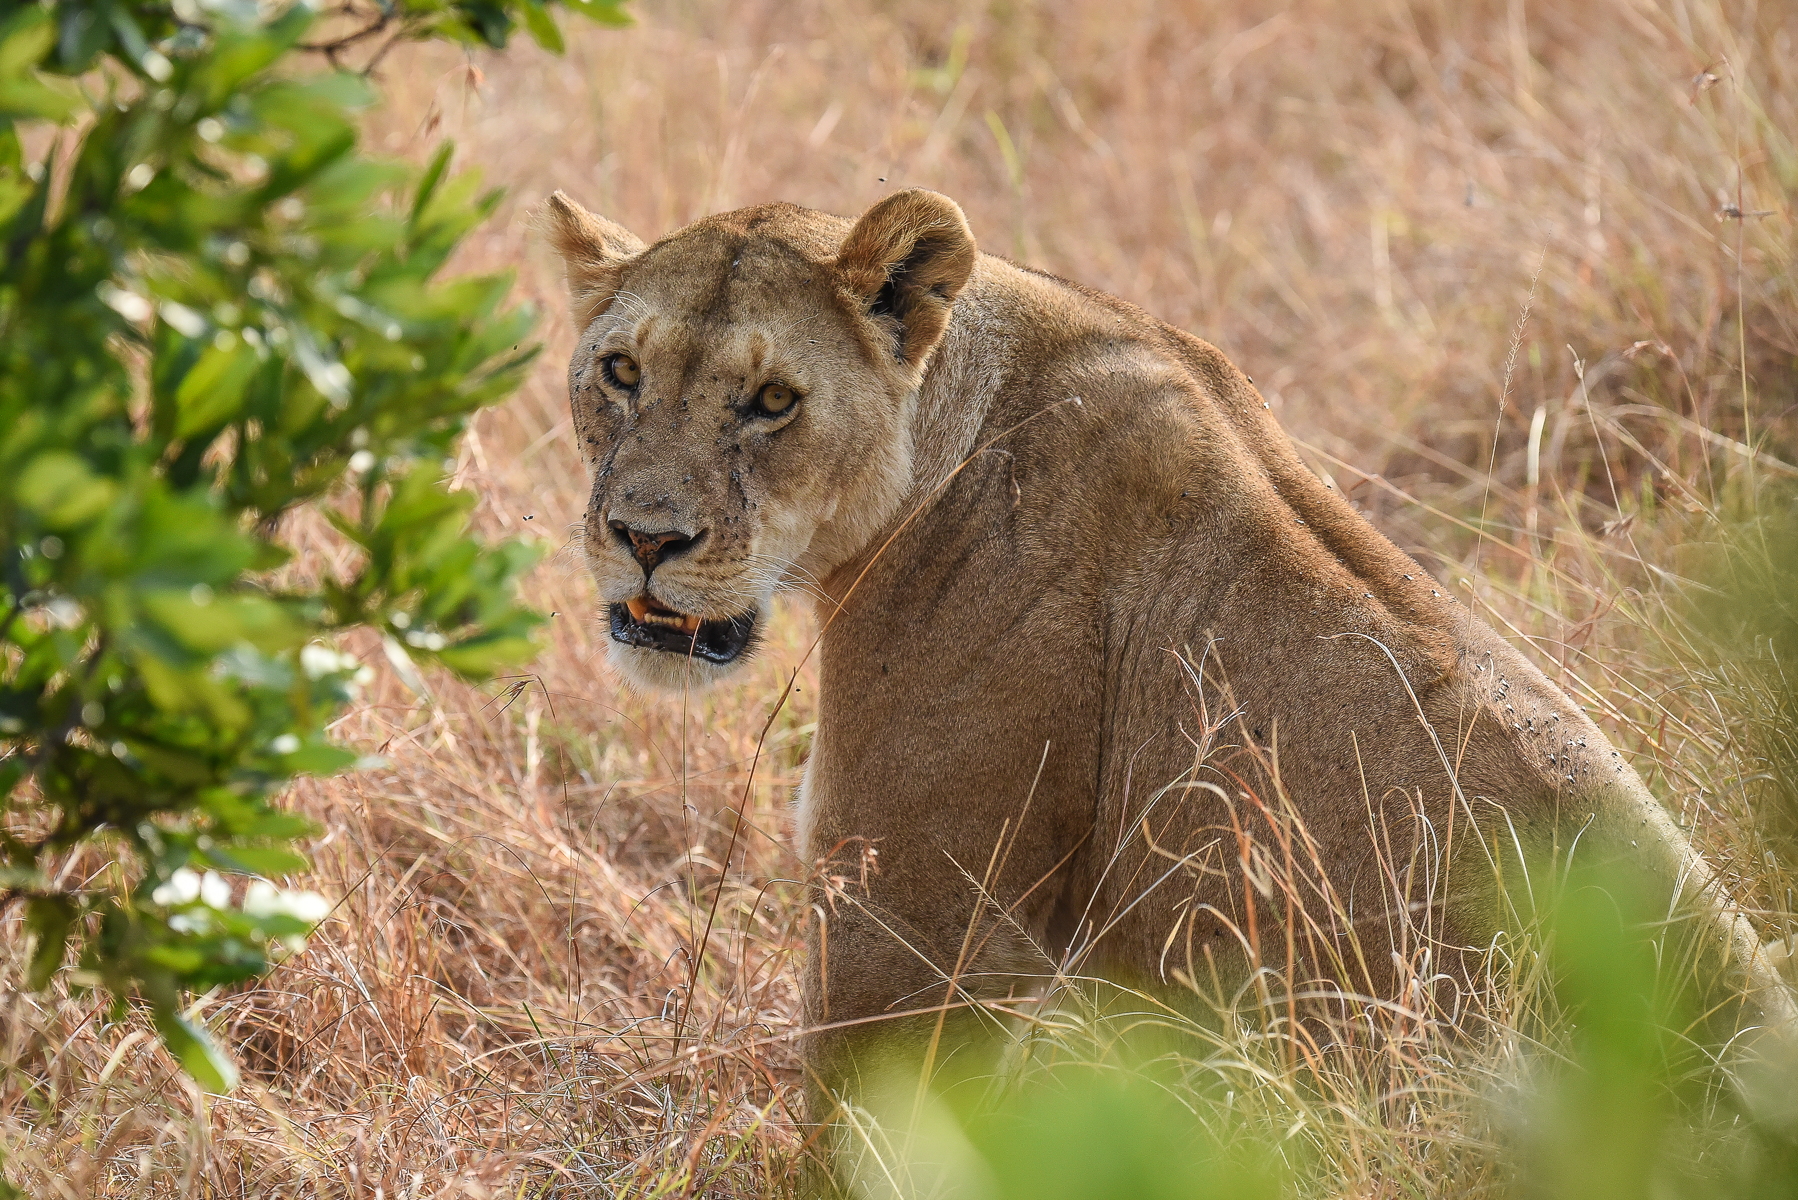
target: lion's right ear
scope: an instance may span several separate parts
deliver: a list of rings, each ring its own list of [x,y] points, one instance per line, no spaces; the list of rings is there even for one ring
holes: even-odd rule
[[[624,264],[645,248],[642,241],[621,226],[588,211],[559,190],[549,196],[543,217],[547,238],[564,259],[573,315],[578,330],[583,330],[607,308],[615,297]]]
[[[920,366],[946,328],[954,299],[966,284],[974,268],[977,255],[974,239],[960,207],[950,198],[921,188],[895,192],[865,212],[844,240],[835,263],[844,287],[862,302],[868,315],[892,331],[895,357],[914,369]]]

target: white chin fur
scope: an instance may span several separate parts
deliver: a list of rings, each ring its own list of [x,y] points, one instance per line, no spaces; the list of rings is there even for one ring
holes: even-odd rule
[[[699,690],[724,679],[736,671],[750,656],[746,654],[728,664],[721,665],[706,660],[625,644],[612,640],[608,647],[608,658],[613,667],[628,685],[643,691],[662,691]]]

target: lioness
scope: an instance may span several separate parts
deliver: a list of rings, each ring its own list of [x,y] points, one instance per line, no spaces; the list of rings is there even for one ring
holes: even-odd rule
[[[1026,992],[1060,966],[1154,988],[1229,992],[1269,967],[1295,987],[1319,980],[1382,997],[1407,976],[1452,975],[1522,914],[1516,863],[1537,854],[1611,856],[1639,865],[1670,904],[1682,888],[1758,1018],[1789,1022],[1798,1016],[1753,933],[1637,776],[1579,707],[1304,466],[1250,381],[1211,346],[1119,300],[978,251],[961,209],[945,196],[915,189],[890,195],[854,221],[781,203],[712,216],[650,245],[556,193],[546,226],[565,263],[579,339],[567,375],[575,427],[592,480],[584,550],[610,622],[612,662],[625,678],[650,688],[721,677],[751,653],[775,591],[802,588],[820,605],[822,705],[796,815],[800,855],[815,863],[804,993],[814,1105],[866,1067],[864,1029],[881,1026],[883,1054],[936,1043],[943,1008]]]

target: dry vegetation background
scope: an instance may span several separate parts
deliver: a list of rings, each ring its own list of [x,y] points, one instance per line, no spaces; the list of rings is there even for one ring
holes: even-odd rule
[[[1798,186],[1798,6],[1685,0],[1311,0],[1305,3],[875,0],[642,1],[634,30],[571,29],[565,58],[521,44],[501,56],[425,48],[389,58],[369,142],[415,160],[453,136],[459,164],[510,188],[501,216],[471,242],[466,267],[517,264],[522,292],[545,311],[543,364],[519,397],[478,420],[455,469],[489,530],[564,543],[586,497],[560,378],[570,341],[556,267],[531,229],[530,211],[555,187],[651,238],[711,212],[774,198],[853,214],[896,186],[927,185],[959,199],[984,247],[1118,294],[1218,344],[1254,377],[1311,462],[1456,592],[1517,636],[1606,725],[1657,791],[1767,910],[1768,934],[1791,931],[1792,830],[1748,815],[1757,797],[1753,701],[1668,612],[1684,543],[1798,470],[1798,330],[1790,205]],[[204,1012],[239,1048],[247,1082],[228,1098],[198,1094],[136,1021],[110,1025],[90,1002],[18,992],[19,925],[7,915],[0,987],[0,1138],[10,1178],[33,1196],[781,1195],[799,1142],[795,1058],[797,885],[785,814],[814,716],[809,615],[795,604],[742,682],[706,696],[644,697],[625,692],[604,666],[605,634],[577,560],[561,552],[533,576],[532,599],[554,619],[533,676],[475,691],[435,678],[421,696],[386,671],[373,644],[351,646],[383,671],[336,732],[388,765],[297,787],[291,802],[323,825],[307,885],[342,901],[310,946],[257,987],[210,999]],[[1503,1190],[1503,1138],[1480,1100],[1502,1075],[1511,1034],[1456,1044],[1427,1029],[1312,1113],[1316,1159],[1305,1187],[1316,1195],[1461,1194]],[[288,532],[322,571],[339,551],[301,520]],[[748,780],[758,734],[791,671],[799,680]],[[731,809],[747,794],[745,823],[730,862]],[[1534,288],[1503,401],[1514,328]],[[692,955],[721,893],[705,956]]]

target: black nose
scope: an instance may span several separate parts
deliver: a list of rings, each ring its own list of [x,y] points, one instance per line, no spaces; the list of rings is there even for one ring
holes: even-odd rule
[[[690,536],[680,531],[646,531],[633,528],[623,521],[615,519],[607,523],[617,536],[629,546],[633,555],[641,564],[646,577],[662,562],[687,551],[703,537],[704,530]]]

